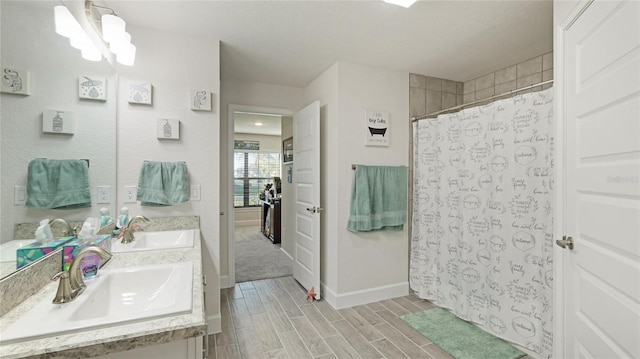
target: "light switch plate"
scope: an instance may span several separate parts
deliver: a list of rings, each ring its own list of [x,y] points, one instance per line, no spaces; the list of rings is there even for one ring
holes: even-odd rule
[[[201,199],[201,185],[191,185],[190,188],[190,200],[193,201],[200,201]]]
[[[14,205],[23,205],[26,203],[26,199],[27,195],[26,186],[21,186],[17,185],[15,186],[14,187]]]

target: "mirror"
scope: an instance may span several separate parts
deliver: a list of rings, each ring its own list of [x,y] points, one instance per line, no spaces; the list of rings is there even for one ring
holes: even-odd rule
[[[1,92],[0,97],[1,122],[0,127],[0,243],[6,243],[16,239],[15,226],[21,223],[36,223],[45,218],[63,218],[70,222],[82,221],[91,216],[100,217],[100,208],[108,207],[111,217],[117,217],[115,208],[116,176],[116,72],[105,60],[94,62],[83,59],[79,50],[70,46],[69,40],[55,32],[54,7],[63,4],[58,0],[13,1],[2,0],[0,4],[1,25],[0,58],[3,74],[6,68],[28,71],[29,82],[24,72],[22,86],[30,95]],[[26,186],[28,164],[34,158],[65,159],[89,159],[89,181],[91,196],[91,207],[71,210],[26,208],[23,204],[15,204],[15,186]],[[43,113],[48,110],[70,112],[74,118],[73,134],[43,133]],[[108,203],[97,203],[97,186],[109,186]],[[104,87],[95,84],[106,79]]]

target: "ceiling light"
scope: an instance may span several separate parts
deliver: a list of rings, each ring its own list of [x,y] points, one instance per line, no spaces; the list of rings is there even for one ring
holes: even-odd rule
[[[112,53],[117,54],[127,50],[131,44],[131,36],[128,32],[123,32],[112,38],[109,48]]]
[[[91,1],[87,0],[85,3],[85,8],[89,21],[94,27],[98,33],[102,32],[102,38],[108,45],[109,50],[116,55],[116,59],[120,64],[131,66],[135,63],[136,47],[131,44],[131,35],[125,31],[126,25],[125,21],[116,15],[112,9],[105,7],[94,5]],[[70,12],[64,5],[54,7],[55,23],[56,32],[61,35],[69,38],[71,46],[80,50],[83,58],[93,61],[99,61],[103,58],[98,46],[89,36]],[[96,10],[94,13],[94,9],[105,9],[109,14],[100,15],[103,10]],[[101,26],[96,26],[97,23],[101,23]]]
[[[70,12],[67,7],[63,5],[59,5],[54,8],[54,12],[55,28],[57,33],[65,37],[69,38],[70,44],[73,47],[80,50],[83,58],[92,61],[99,61],[102,59],[102,55],[100,51]]]
[[[54,6],[55,28],[57,33],[65,37],[70,37],[72,34],[74,29],[73,27],[74,23],[78,24],[77,23],[67,8],[64,5]]]
[[[124,51],[119,52],[116,56],[116,60],[120,63],[124,65],[131,66],[133,66],[134,62],[135,62],[136,48],[134,45],[130,44],[129,45]]]
[[[110,14],[106,14],[101,17],[101,21],[102,25],[101,27],[103,39],[107,42],[110,43],[119,37],[125,30],[126,24],[124,20],[114,15]]]
[[[407,8],[409,8],[412,4],[416,2],[416,0],[383,0],[384,2],[395,5],[401,6]]]
[[[257,126],[263,126],[263,123],[261,122],[255,122],[254,125]]]

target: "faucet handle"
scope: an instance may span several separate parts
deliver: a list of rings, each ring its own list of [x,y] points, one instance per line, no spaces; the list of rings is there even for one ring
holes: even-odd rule
[[[57,291],[55,296],[52,302],[55,304],[61,304],[69,302],[73,300],[71,287],[70,282],[70,274],[66,271],[62,271],[53,276],[52,279],[54,281],[60,279]]]

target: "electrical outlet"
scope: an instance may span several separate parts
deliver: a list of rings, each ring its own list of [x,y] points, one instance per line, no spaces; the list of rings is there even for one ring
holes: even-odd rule
[[[137,201],[137,186],[125,186],[124,188],[125,198],[124,203],[132,203]]]
[[[24,205],[26,202],[26,186],[14,186],[14,205]]]
[[[110,196],[111,198],[110,191],[110,186],[98,186],[97,189],[97,203],[100,204],[106,204],[110,203]]]
[[[201,199],[201,185],[191,185],[190,188],[190,200],[193,201],[200,201]]]

